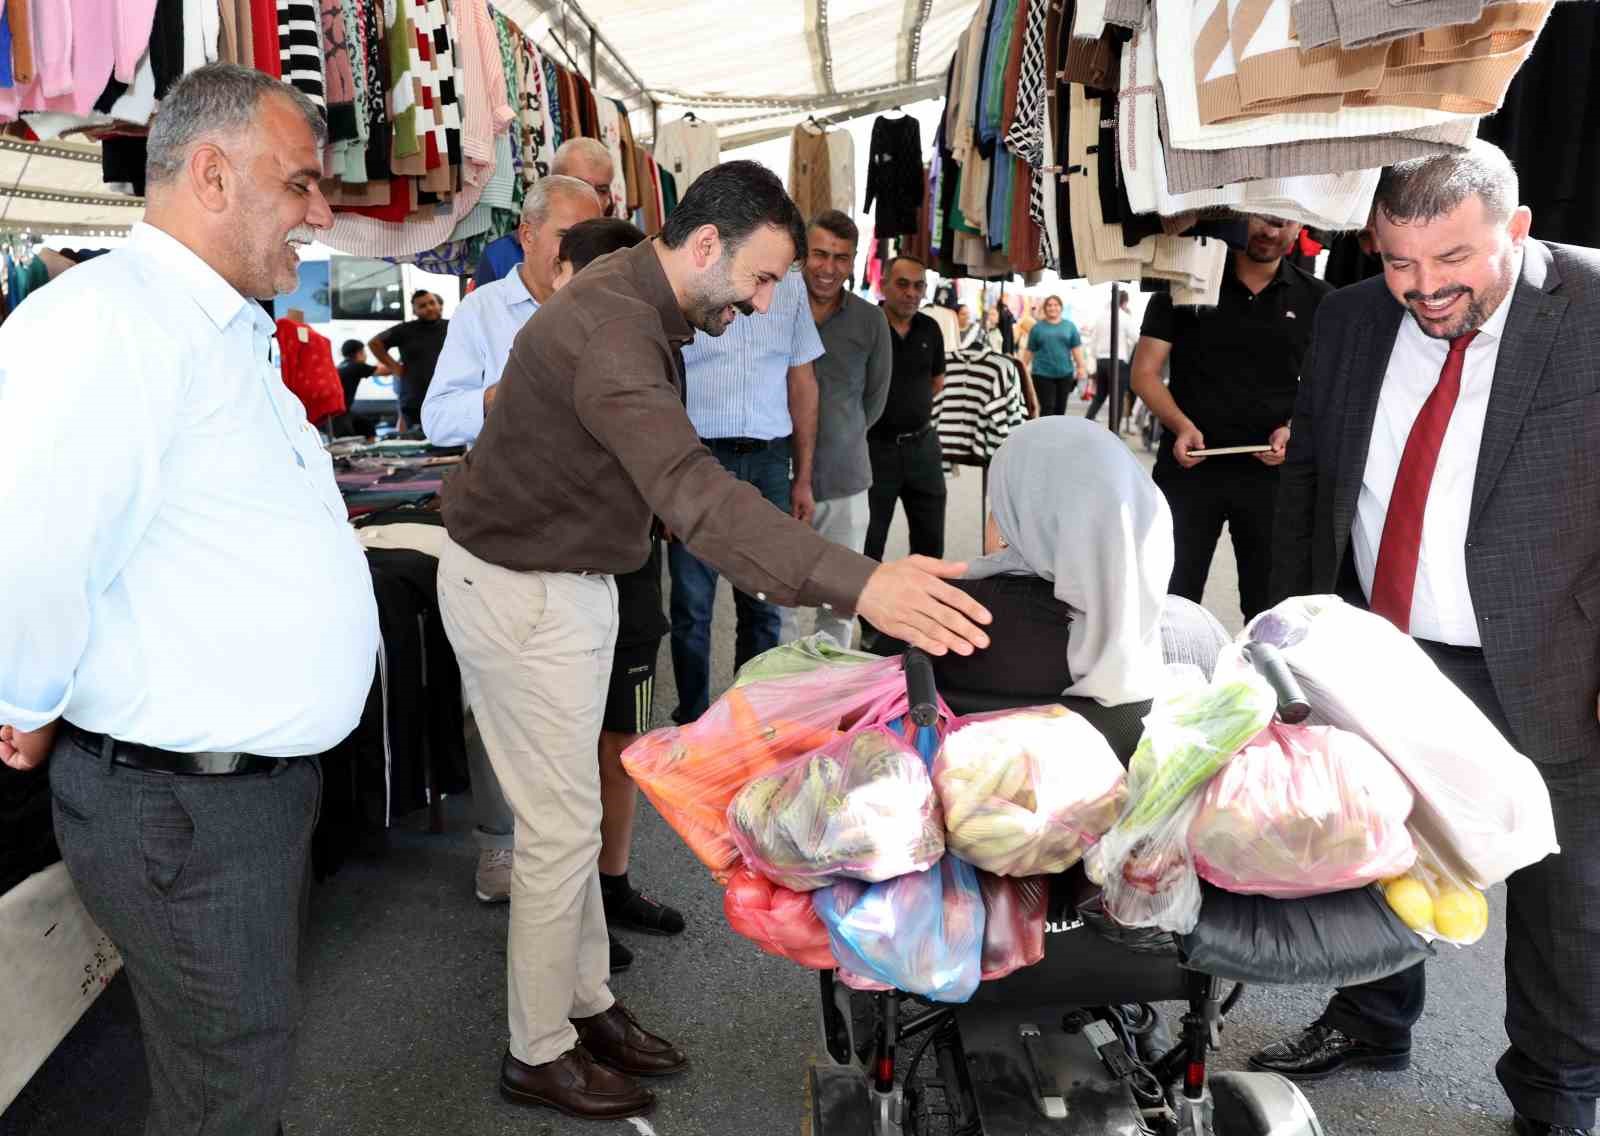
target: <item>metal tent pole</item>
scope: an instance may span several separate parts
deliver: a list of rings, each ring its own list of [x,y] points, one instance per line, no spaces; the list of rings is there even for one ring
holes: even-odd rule
[[[1123,428],[1124,412],[1120,356],[1120,311],[1121,285],[1115,280],[1112,284],[1110,322],[1110,395],[1113,406],[1107,418],[1112,431],[1120,436]]]

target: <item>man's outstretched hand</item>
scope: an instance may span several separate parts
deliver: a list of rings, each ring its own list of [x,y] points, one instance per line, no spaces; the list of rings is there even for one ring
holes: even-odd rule
[[[942,655],[950,651],[966,656],[989,645],[989,638],[980,627],[992,621],[989,612],[970,596],[944,581],[963,576],[967,565],[918,556],[882,564],[870,577],[857,603],[857,612],[881,632],[920,648],[932,655]]]
[[[21,731],[10,725],[0,725],[0,763],[19,770],[29,770],[42,764],[50,753],[57,724],[53,722],[35,731],[29,732]]]

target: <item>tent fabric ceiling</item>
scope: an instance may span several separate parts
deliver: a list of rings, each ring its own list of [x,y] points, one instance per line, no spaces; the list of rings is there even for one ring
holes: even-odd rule
[[[569,62],[588,73],[590,48],[585,22],[594,24],[601,43],[594,60],[599,92],[624,98],[635,115],[635,134],[649,136],[651,99],[665,116],[689,111],[729,129],[751,124],[769,128],[790,125],[810,114],[937,95],[945,69],[976,8],[976,0],[757,0],[731,5],[724,0],[493,0],[497,8],[536,41],[549,45],[552,36],[573,53]]]
[[[76,142],[28,142],[11,138],[0,138],[0,229],[36,233],[118,232],[142,217],[144,199],[109,193],[103,184],[99,144]]]

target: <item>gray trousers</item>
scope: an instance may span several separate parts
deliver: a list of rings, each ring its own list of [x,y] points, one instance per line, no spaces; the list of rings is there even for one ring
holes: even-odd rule
[[[120,950],[138,1009],[152,1087],[147,1136],[276,1136],[289,1081],[293,1042],[299,1013],[298,958],[309,885],[310,841],[320,799],[321,773],[317,759],[297,760],[276,776],[181,777],[117,767],[63,733],[54,745],[50,772],[55,828],[62,854],[85,908]]]

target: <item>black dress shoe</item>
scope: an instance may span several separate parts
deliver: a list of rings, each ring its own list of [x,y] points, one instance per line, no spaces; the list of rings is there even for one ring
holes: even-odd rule
[[[609,927],[665,936],[677,935],[685,929],[685,920],[680,912],[655,900],[631,886],[623,896],[603,892],[605,916]]]
[[[1544,1122],[1531,1120],[1517,1113],[1514,1117],[1513,1126],[1516,1136],[1594,1136],[1594,1129],[1560,1125],[1554,1125]]]
[[[591,1017],[572,1020],[582,1047],[601,1063],[630,1076],[654,1077],[677,1073],[689,1065],[687,1057],[668,1041],[645,1030],[619,1002],[607,1011]]]
[[[585,1119],[616,1119],[647,1114],[655,1104],[654,1094],[629,1077],[598,1063],[580,1045],[553,1061],[538,1065],[529,1065],[507,1053],[503,1060],[499,1089],[503,1098],[516,1104],[548,1107],[572,1116]]]
[[[623,972],[630,968],[634,960],[634,952],[614,937],[608,935],[609,943],[609,969],[612,974]]]
[[[1296,1038],[1273,1043],[1250,1057],[1248,1063],[1254,1069],[1278,1073],[1292,1080],[1304,1082],[1320,1081],[1347,1068],[1366,1068],[1382,1071],[1400,1071],[1409,1067],[1411,1050],[1379,1047],[1355,1040],[1333,1027],[1316,1023]]]

